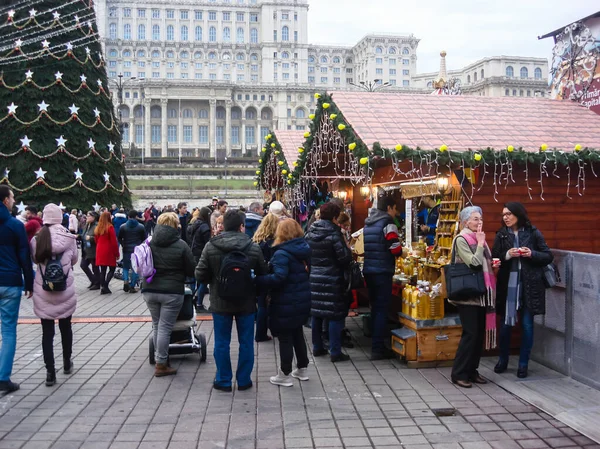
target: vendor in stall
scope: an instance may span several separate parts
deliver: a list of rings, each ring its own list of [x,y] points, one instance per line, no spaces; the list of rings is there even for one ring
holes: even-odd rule
[[[426,239],[428,245],[433,245],[435,240],[436,229],[439,216],[440,200],[438,200],[432,196],[424,196],[421,201],[424,206],[423,210],[419,213],[418,217],[421,224],[420,229]]]

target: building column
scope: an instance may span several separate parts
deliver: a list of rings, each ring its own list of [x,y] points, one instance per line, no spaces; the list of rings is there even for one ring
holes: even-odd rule
[[[232,100],[226,100],[226,118],[225,133],[226,155],[230,157],[232,153],[231,142],[231,116]]]
[[[131,110],[129,120],[129,145],[131,150],[131,145],[133,145],[135,141],[135,119],[133,109],[132,107]]]
[[[151,116],[150,112],[151,106],[151,99],[145,98],[143,103],[144,111],[144,149],[145,157],[151,157]]]
[[[209,117],[209,140],[210,156],[216,159],[218,154],[216,146],[216,99],[209,99],[210,108]]]
[[[161,157],[167,157],[167,150],[168,128],[167,122],[168,110],[167,106],[168,104],[168,99],[162,97],[161,102]]]
[[[244,114],[242,117],[242,127],[241,132],[240,141],[242,145],[242,154],[243,156],[246,152],[246,119]]]

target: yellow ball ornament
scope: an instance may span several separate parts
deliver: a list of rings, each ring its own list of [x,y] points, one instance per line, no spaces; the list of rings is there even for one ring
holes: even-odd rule
[[[314,96],[315,99],[319,99],[321,98],[321,94],[317,93],[315,93]]]
[[[278,165],[281,166],[283,166],[284,162],[282,161],[278,161]]]
[[[481,161],[482,157],[483,156],[479,153],[475,153],[474,155],[474,159],[477,161]]]
[[[512,153],[514,150],[514,146],[510,145],[507,148],[507,152]]]
[[[261,151],[264,152],[266,152],[266,147],[262,147]]]
[[[364,157],[360,159],[360,163],[361,165],[365,165],[369,162],[369,158],[368,157]]]
[[[298,152],[301,153],[305,152],[304,151],[304,148],[300,147],[299,149],[298,147]]]
[[[329,116],[330,120],[335,120],[333,119],[337,118],[337,114],[332,114]]]
[[[543,152],[547,151],[548,147],[548,145],[547,144],[543,144],[540,146],[540,150]]]
[[[261,171],[260,173],[260,170],[256,170],[256,174],[259,175],[260,175]]]
[[[324,108],[322,109],[327,109],[331,106],[330,105],[329,103],[323,103],[322,107]]]
[[[288,176],[288,178],[291,178],[289,179],[293,178],[293,174],[291,173],[289,173]]]
[[[272,136],[273,135],[269,134],[265,136],[265,140],[268,140],[272,138]]]
[[[580,144],[576,144],[574,148],[575,151],[578,152],[582,150],[582,146]]]
[[[309,114],[309,116],[308,116],[310,120],[314,120],[315,118],[315,114]]]
[[[254,186],[258,186],[258,181],[255,181],[254,184]]]
[[[399,152],[400,151],[402,151],[403,147],[403,145],[402,144],[398,144],[395,146],[395,150]]]
[[[341,131],[345,129],[346,127],[347,126],[343,124],[339,124],[338,127],[339,130]]]
[[[275,143],[271,143],[271,147],[274,148],[276,147],[276,144]]]
[[[356,147],[358,145],[354,142],[350,144],[349,145],[348,147],[350,151],[353,151]]]
[[[448,150],[448,146],[444,144],[445,145],[441,145],[439,149],[442,152],[444,152]]]
[[[288,180],[287,183],[289,185],[291,185],[291,180]]]
[[[261,165],[263,161],[264,160],[260,159],[258,161]]]
[[[296,167],[298,166],[298,162],[294,161],[293,166]]]
[[[285,170],[282,170],[282,174],[285,175],[288,173],[287,170],[283,169]]]
[[[277,150],[273,153],[276,155],[279,155],[280,153],[281,152]]]
[[[309,133],[308,131],[304,133],[304,138],[306,138],[310,137],[310,131]]]

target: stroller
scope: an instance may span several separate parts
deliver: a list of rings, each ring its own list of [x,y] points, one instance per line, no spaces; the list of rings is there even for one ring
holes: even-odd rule
[[[196,353],[200,353],[200,362],[205,362],[207,355],[207,347],[206,336],[197,329],[196,317],[194,311],[194,295],[192,289],[186,284],[183,304],[180,312],[171,334],[169,349],[169,356]],[[155,364],[155,349],[153,335],[149,336],[149,364]]]

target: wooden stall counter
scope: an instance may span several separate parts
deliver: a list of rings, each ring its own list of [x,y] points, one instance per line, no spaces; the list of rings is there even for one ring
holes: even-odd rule
[[[422,368],[440,366],[450,366],[456,354],[462,331],[462,327],[458,315],[449,314],[442,319],[434,320],[418,320],[399,312],[398,317],[403,327],[392,331],[392,350],[405,360],[410,368]]]

